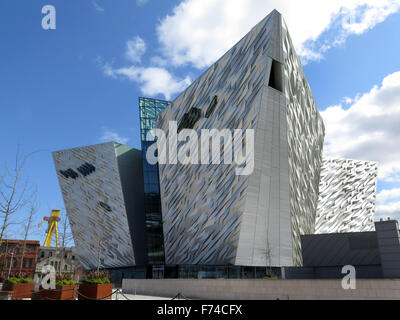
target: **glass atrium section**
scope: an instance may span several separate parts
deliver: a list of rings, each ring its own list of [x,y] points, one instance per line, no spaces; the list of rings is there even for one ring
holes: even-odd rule
[[[165,108],[169,106],[170,102],[160,100],[145,98],[139,98],[140,120],[141,132],[142,155],[144,179],[144,203],[146,223],[147,250],[148,252],[148,264],[164,264],[165,259],[164,254],[164,249],[163,232],[159,182],[158,165],[151,165],[147,162],[146,157],[147,150],[151,145],[155,143],[155,140],[150,141],[146,141],[147,133],[151,130],[156,128],[156,122],[158,114],[162,112]]]

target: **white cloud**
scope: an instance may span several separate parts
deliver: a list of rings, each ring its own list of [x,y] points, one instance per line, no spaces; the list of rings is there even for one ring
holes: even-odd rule
[[[397,219],[400,220],[400,188],[395,188],[388,190],[383,190],[377,195],[377,199],[376,218],[378,220],[382,218],[385,219],[389,217],[393,219]]]
[[[110,130],[109,130],[106,128],[102,128],[103,133],[99,140],[102,142],[115,142],[123,144],[127,144],[129,140],[129,138],[120,136],[117,132]]]
[[[151,65],[162,67],[166,67],[168,64],[167,60],[159,56],[154,56],[150,59]]]
[[[354,99],[349,97],[345,97],[342,99],[342,103],[343,101],[345,104],[349,104],[348,105],[353,103],[354,101]]]
[[[383,81],[381,86],[374,86],[371,91],[356,98],[354,103],[350,107],[345,109],[342,105],[333,106],[328,108],[321,113],[324,119],[326,128],[325,147],[324,149],[326,156],[353,158],[357,159],[379,161],[379,175],[382,180],[392,182],[400,182],[400,150],[399,146],[400,140],[400,72],[396,72],[386,77]]]
[[[130,61],[128,65],[120,67],[113,67],[114,61],[112,63],[104,62],[100,56],[97,57],[96,61],[98,65],[102,70],[104,74],[114,79],[121,78],[125,78],[131,81],[139,84],[142,94],[150,96],[162,95],[169,101],[174,94],[179,93],[185,89],[191,84],[191,80],[188,76],[182,79],[177,78],[166,69],[164,67],[167,63],[162,57],[154,56],[150,59],[150,67],[144,67],[137,65],[142,62],[142,58],[147,49],[145,41],[141,37],[137,36],[126,42],[126,46],[125,57]]]
[[[376,220],[389,218],[393,219],[400,220],[400,201],[396,201],[398,202],[394,202],[386,204],[377,205],[375,217]]]
[[[183,65],[189,63],[198,68],[202,68],[211,64],[245,35],[255,24],[266,16],[271,10],[276,9],[282,13],[287,23],[298,53],[302,58],[304,62],[321,59],[324,52],[333,46],[342,44],[350,34],[361,34],[383,21],[391,14],[398,11],[400,7],[400,0],[331,0],[327,1],[315,0],[268,0],[185,0],[175,7],[172,12],[163,19],[158,27],[158,37],[166,55],[174,65]],[[335,32],[325,36],[321,45],[321,35],[332,28]]]
[[[184,79],[177,79],[166,70],[167,69],[152,67],[144,68],[139,71],[139,75],[138,82],[142,84],[141,89],[142,93],[146,95],[154,96],[158,94],[163,94],[167,100],[171,99],[172,95],[179,93],[188,87],[191,83],[191,80],[188,76]]]
[[[148,3],[150,1],[148,0],[136,0],[136,2],[138,6],[142,6]]]
[[[347,109],[340,105],[330,107],[321,113],[325,123],[326,129],[325,146],[324,150],[325,156],[339,157],[379,161],[379,176],[381,180],[390,182],[397,186],[400,181],[400,93],[400,71],[386,76],[380,86],[375,86],[367,93],[357,96],[353,99],[348,97],[344,100],[351,104]],[[376,219],[389,217],[393,219],[400,219],[400,188],[380,190],[377,196]]]
[[[103,9],[98,3],[97,0],[92,0],[92,3],[94,7],[97,11],[102,12],[104,11],[104,7]]]
[[[145,53],[147,49],[146,43],[144,41],[141,37],[137,36],[135,38],[126,42],[126,47],[125,56],[130,62],[135,63],[140,63],[142,59],[142,57]]]
[[[391,200],[396,199],[400,199],[400,188],[393,188],[395,189],[387,190],[382,190],[377,196],[377,202],[380,203],[385,203]]]
[[[111,65],[106,63],[102,67],[104,73],[109,76],[114,78],[123,77],[129,79],[130,81],[138,83],[143,94],[152,97],[160,94],[164,95],[166,100],[170,100],[173,95],[182,91],[191,84],[191,79],[187,77],[183,79],[179,79],[174,76],[166,69],[157,67],[149,67],[145,68],[141,67],[131,66],[114,69]]]

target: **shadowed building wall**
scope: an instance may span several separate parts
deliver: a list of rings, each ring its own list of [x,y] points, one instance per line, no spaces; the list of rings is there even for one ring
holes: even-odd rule
[[[103,268],[111,268],[131,266],[147,263],[145,247],[144,223],[143,214],[143,181],[141,155],[141,151],[130,148],[117,143],[110,142],[96,145],[53,152],[53,157],[78,256],[84,268],[89,269],[97,268],[98,264]]]

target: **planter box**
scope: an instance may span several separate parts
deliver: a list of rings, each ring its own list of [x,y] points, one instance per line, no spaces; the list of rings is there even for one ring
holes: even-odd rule
[[[64,286],[57,286],[55,290],[44,290],[41,286],[37,298],[39,300],[76,300],[77,292],[77,285],[68,285]]]
[[[79,285],[79,289],[78,300],[95,300],[93,299],[102,300],[111,300],[112,298],[111,293],[112,295],[112,284],[84,284],[84,283]]]
[[[4,283],[2,290],[12,292],[12,300],[28,299],[32,297],[32,292],[34,291],[35,285],[34,283],[26,283],[16,284]]]

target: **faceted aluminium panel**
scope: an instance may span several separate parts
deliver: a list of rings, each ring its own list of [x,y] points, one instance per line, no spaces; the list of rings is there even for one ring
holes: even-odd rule
[[[143,192],[143,188],[136,190],[134,186],[129,186],[129,182],[123,181],[122,170],[126,173],[130,171],[132,176],[138,175],[131,159],[135,159],[141,171],[141,152],[116,143],[105,143],[97,145],[54,152],[53,157],[65,205],[77,251],[82,264],[85,269],[97,268],[99,257],[101,268],[111,268],[135,265],[139,260],[143,260],[143,252],[134,252],[131,239],[138,239],[134,243],[145,244],[144,235],[135,234],[131,236],[130,232],[141,228],[135,228],[134,223],[138,225],[142,224],[141,229],[144,229],[144,222],[138,221],[138,217],[128,217],[127,211],[140,210],[140,198],[133,204],[132,199],[124,201],[129,197],[129,193]],[[141,247],[137,251],[143,250]]]
[[[342,233],[374,231],[374,219],[378,173],[378,164],[375,162],[344,159],[324,159],[321,173],[321,177],[315,233],[319,234],[328,233]]]
[[[322,159],[322,154],[325,132],[325,127],[322,119],[320,115],[311,90],[307,81],[299,59],[296,54],[286,25],[283,21],[283,48],[285,60],[284,66],[285,72],[285,94],[287,106],[287,123],[289,168],[291,220],[292,224],[294,259],[295,265],[302,265],[301,235],[313,234],[315,229],[315,222],[319,190],[320,175]]]
[[[235,265],[254,266],[288,266],[301,264],[300,234],[314,230],[322,149],[324,134],[324,126],[281,15],[275,10],[256,26],[238,43],[221,58],[187,89],[159,116],[157,126],[169,134],[169,121],[177,121],[181,127],[193,129],[200,135],[202,129],[255,129],[255,157],[254,172],[249,176],[236,176],[236,164],[185,165],[171,164],[159,166],[166,262],[170,264]]]

